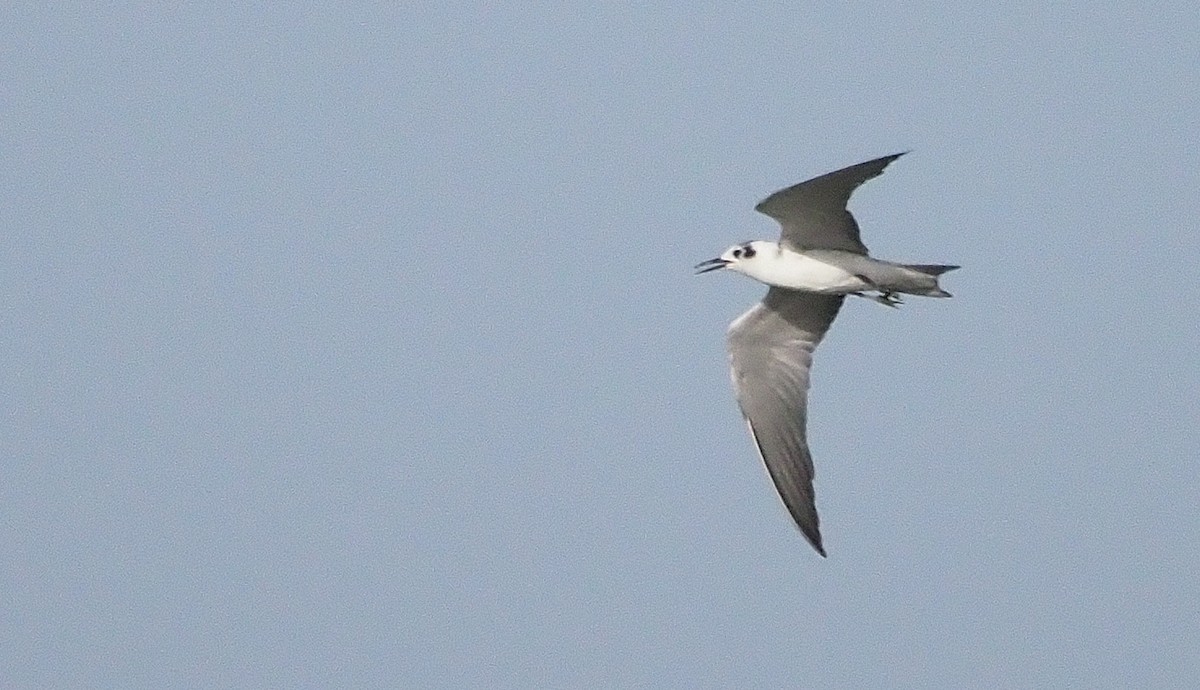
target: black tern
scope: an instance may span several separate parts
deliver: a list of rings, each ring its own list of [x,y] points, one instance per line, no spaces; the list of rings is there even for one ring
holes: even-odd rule
[[[814,470],[806,438],[806,412],[812,353],[827,332],[847,295],[864,296],[894,308],[902,303],[899,294],[939,297],[952,296],[937,285],[939,276],[959,266],[892,263],[871,258],[861,240],[858,224],[847,208],[849,197],[862,183],[880,175],[901,153],[850,166],[772,193],[754,208],[781,223],[780,242],[752,241],[730,247],[721,256],[696,265],[697,274],[727,268],[770,286],[764,299],[730,324],[726,337],[736,398],[760,457],[781,498],[802,533],[821,556],[826,556],[820,532],[813,485]]]

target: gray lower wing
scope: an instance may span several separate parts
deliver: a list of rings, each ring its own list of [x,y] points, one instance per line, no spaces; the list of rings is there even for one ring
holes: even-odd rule
[[[854,190],[866,181],[880,175],[888,164],[904,154],[900,153],[862,163],[820,176],[774,193],[755,206],[756,210],[777,220],[782,225],[781,243],[798,250],[809,249],[834,249],[866,255],[867,249],[861,241],[858,225],[846,206]]]
[[[785,506],[808,541],[824,556],[813,487],[814,470],[806,439],[806,407],[812,352],[825,334],[840,308],[844,297],[823,295],[771,288],[764,300],[736,320],[729,329],[728,340],[732,379],[738,401],[762,460]]]

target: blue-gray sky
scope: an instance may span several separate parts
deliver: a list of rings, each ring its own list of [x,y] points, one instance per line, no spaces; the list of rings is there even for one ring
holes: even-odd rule
[[[1193,2],[829,6],[703,4],[663,8],[578,2],[253,6],[142,4],[7,6],[0,13],[4,82],[0,96],[0,456],[0,670],[6,687],[597,687],[1023,687],[1184,686],[1200,675],[1199,287],[1200,11]],[[776,237],[776,225],[751,209],[769,191],[825,171],[912,148],[852,202],[871,250],[886,259],[963,264],[943,281],[955,300],[912,300],[900,311],[852,300],[816,355],[809,425],[828,560],[818,558],[791,524],[758,462],[730,392],[724,350],[725,325],[762,296],[762,286],[734,275],[692,276],[690,267],[738,240]]]

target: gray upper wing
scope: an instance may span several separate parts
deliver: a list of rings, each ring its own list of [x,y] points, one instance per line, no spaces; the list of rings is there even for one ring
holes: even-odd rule
[[[904,154],[899,153],[841,169],[775,192],[755,206],[756,210],[777,220],[782,226],[781,243],[795,249],[832,249],[865,254],[868,250],[861,241],[858,225],[846,206],[853,191],[864,182],[880,175],[887,165]]]
[[[727,338],[731,365],[731,376],[739,404],[762,460],[782,500],[803,534],[819,553],[824,556],[812,484],[814,471],[806,439],[806,408],[812,352],[825,334],[842,304],[843,297],[793,291],[771,287],[763,301],[731,323]]]

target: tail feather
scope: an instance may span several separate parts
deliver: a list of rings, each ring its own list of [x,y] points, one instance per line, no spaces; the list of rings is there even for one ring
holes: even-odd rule
[[[932,265],[918,264],[903,264],[904,268],[911,270],[929,277],[922,280],[931,283],[919,291],[914,291],[915,294],[920,294],[931,297],[940,297],[947,298],[953,296],[938,285],[938,277],[945,273],[960,268],[956,265],[944,265],[936,264]]]
[[[947,272],[960,268],[960,266],[954,265],[931,265],[909,264],[905,264],[904,267],[910,269],[933,276],[939,276]]]

